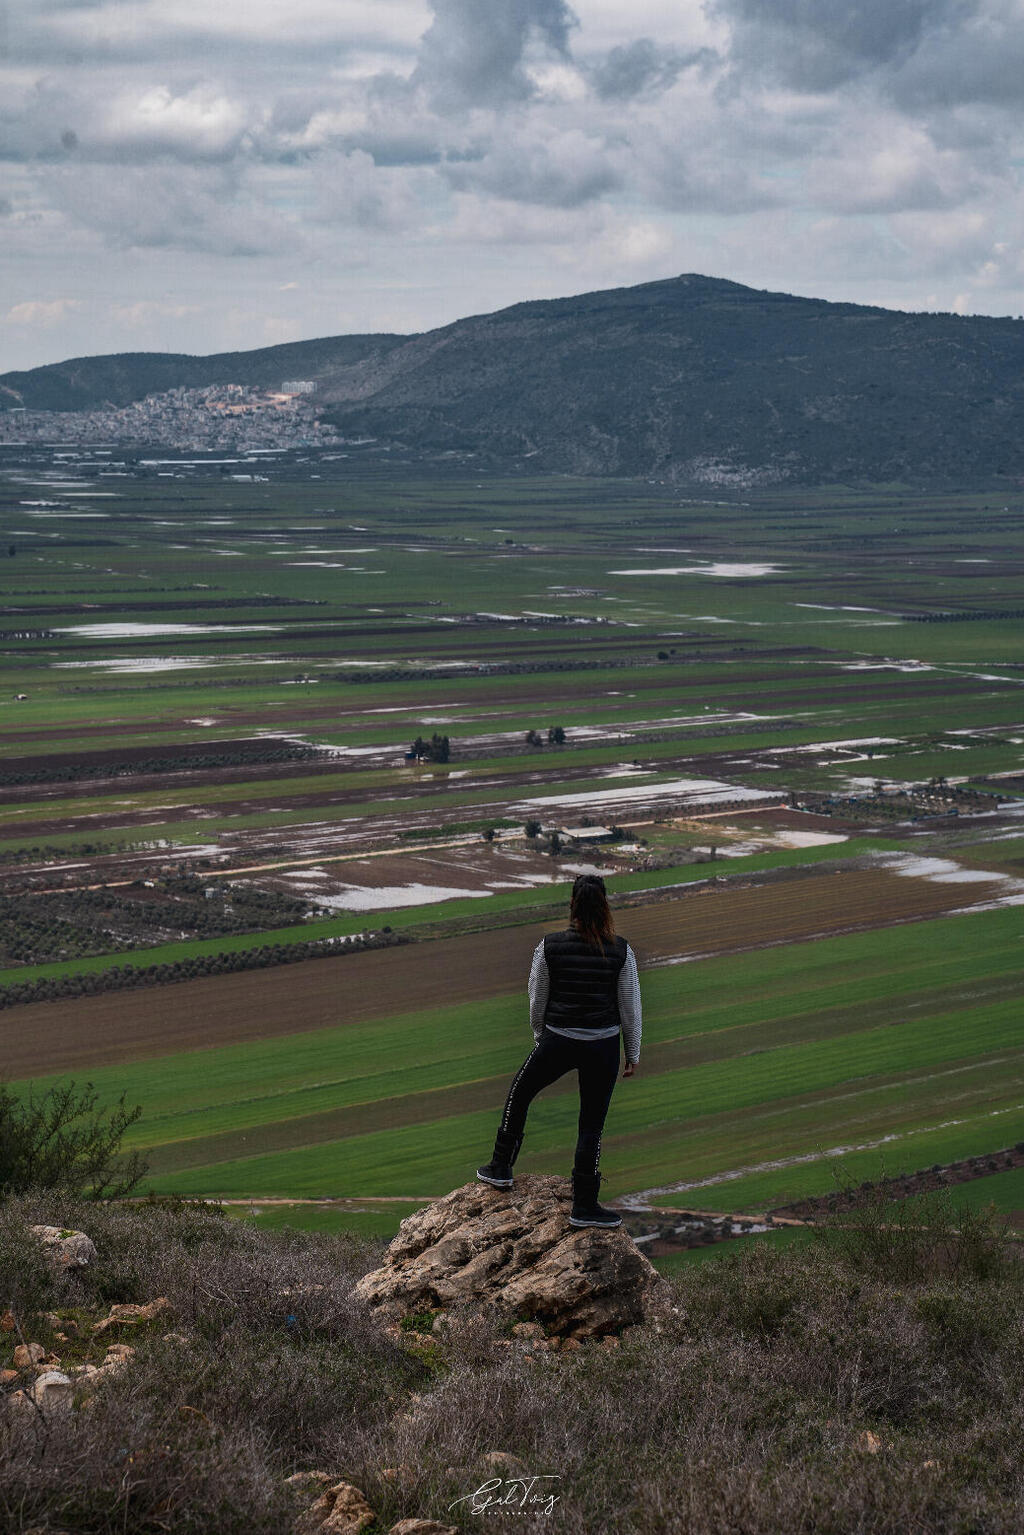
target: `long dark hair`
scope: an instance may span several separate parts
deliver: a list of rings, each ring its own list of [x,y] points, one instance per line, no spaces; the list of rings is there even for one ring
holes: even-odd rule
[[[615,936],[614,922],[608,902],[604,879],[595,875],[580,875],[575,880],[571,897],[570,918],[572,924],[583,938],[592,945],[603,949],[605,942],[610,942]]]

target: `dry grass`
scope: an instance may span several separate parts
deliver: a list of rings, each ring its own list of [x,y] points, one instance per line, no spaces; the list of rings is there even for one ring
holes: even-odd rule
[[[297,1508],[282,1479],[296,1469],[319,1467],[357,1482],[377,1512],[379,1530],[411,1514],[480,1529],[555,1530],[571,1535],[800,1535],[1017,1535],[1024,1524],[1024,1270],[984,1221],[963,1236],[964,1262],[950,1269],[948,1240],[916,1210],[907,1214],[897,1273],[869,1220],[829,1231],[808,1250],[748,1248],[691,1268],[674,1280],[678,1310],[663,1332],[631,1329],[614,1349],[590,1344],[575,1352],[522,1352],[489,1323],[462,1315],[438,1344],[387,1339],[349,1294],[354,1277],[377,1263],[378,1245],[289,1233],[261,1233],[193,1209],[60,1207],[51,1199],[0,1210],[0,1300],[10,1294],[25,1313],[55,1307],[97,1313],[109,1302],[169,1295],[188,1345],[165,1341],[166,1321],[139,1337],[136,1357],[88,1407],[44,1427],[26,1415],[0,1431],[0,1524],[15,1531],[41,1525],[95,1535],[125,1531],[281,1535]],[[474,1514],[463,1498],[495,1474],[480,1458],[489,1449],[511,1452],[559,1498],[551,1515]],[[53,1279],[18,1234],[27,1216],[89,1229],[102,1259],[80,1278]]]

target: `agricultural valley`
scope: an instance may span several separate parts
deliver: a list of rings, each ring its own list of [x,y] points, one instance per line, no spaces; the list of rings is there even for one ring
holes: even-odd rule
[[[586,869],[606,876],[617,921],[641,958],[645,1030],[639,1071],[616,1088],[602,1145],[603,1192],[642,1224],[678,1210],[755,1215],[860,1183],[991,1157],[971,1189],[1024,1223],[1024,1169],[1004,1159],[1024,1137],[1024,1063],[1019,986],[1024,895],[1024,497],[1019,490],[681,486],[656,479],[599,479],[300,446],[265,452],[173,452],[122,464],[113,445],[31,442],[0,447],[0,586],[5,674],[0,703],[0,978],[5,1076],[18,1091],[69,1077],[144,1106],[130,1142],[150,1163],[144,1190],[221,1200],[257,1222],[393,1234],[404,1215],[469,1180],[487,1153],[509,1080],[531,1045],[525,987],[533,945],[563,923],[572,879]],[[535,1102],[518,1168],[566,1175],[576,1112],[575,1078],[566,1078]]]

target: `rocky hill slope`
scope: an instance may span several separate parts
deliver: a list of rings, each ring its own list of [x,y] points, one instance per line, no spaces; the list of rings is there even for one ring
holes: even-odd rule
[[[371,437],[421,456],[466,452],[499,464],[578,473],[641,476],[719,485],[904,480],[921,483],[1017,484],[1024,474],[1024,320],[907,313],[760,291],[719,279],[685,274],[672,279],[551,301],[525,303],[409,338],[378,336],[337,338],[215,358],[96,358],[0,377],[0,399],[46,410],[122,401],[159,387],[217,381],[278,382],[283,369],[316,381],[325,416],[350,438]]]
[[[512,1196],[470,1184],[409,1218],[386,1253],[379,1241],[260,1230],[211,1206],[80,1201],[54,1191],[0,1201],[0,1529],[30,1535],[456,1535],[498,1527],[502,1513],[525,1514],[507,1527],[559,1530],[560,1535],[774,1534],[814,1528],[825,1535],[1012,1534],[1024,1526],[1020,1457],[1024,1407],[1021,1325],[1024,1270],[1018,1247],[987,1219],[920,1201],[904,1217],[883,1198],[845,1213],[801,1249],[750,1245],[657,1279],[623,1231],[572,1230],[566,1221],[567,1179],[524,1177]],[[637,1288],[669,1302],[637,1310]]]

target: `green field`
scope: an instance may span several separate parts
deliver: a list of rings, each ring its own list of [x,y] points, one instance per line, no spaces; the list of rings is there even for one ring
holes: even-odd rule
[[[772,898],[764,897],[764,943],[702,956],[664,946],[644,976],[645,1030],[640,1072],[616,1089],[601,1149],[606,1193],[666,1206],[753,1211],[855,1180],[1011,1145],[1024,1133],[1024,1040],[1019,1021],[1024,836],[1014,818],[1024,783],[1024,556],[1019,555],[1024,506],[977,493],[918,496],[907,490],[774,491],[701,501],[659,484],[497,476],[451,469],[377,473],[316,461],[269,467],[269,483],[236,484],[199,468],[188,478],[71,482],[56,458],[4,448],[0,461],[0,613],[5,665],[0,722],[0,868],[32,924],[0,936],[0,985],[100,979],[127,954],[102,935],[62,955],[60,920],[46,914],[45,892],[97,886],[138,902],[132,965],[178,964],[385,926],[408,933],[431,973],[444,975],[450,941],[478,929],[505,946],[522,923],[557,925],[579,860],[606,867],[629,934],[629,901],[835,868],[840,878],[890,858],[941,860],[909,878],[961,881],[962,905],[809,940],[772,932]],[[75,1069],[110,1099],[125,1091],[145,1108],[135,1135],[155,1191],[243,1199],[444,1194],[484,1160],[510,1077],[530,1045],[523,985],[447,1006],[390,1005],[353,1028],[341,1021],[289,1034],[264,1017],[243,1042],[216,1042],[217,982],[209,980],[210,1043]],[[146,923],[144,908],[171,868],[307,898],[310,920],[211,939]],[[575,1128],[575,1085],[568,1079],[535,1103],[519,1168],[566,1173]],[[528,816],[557,825],[622,822],[627,848],[567,848],[551,857],[519,832]],[[250,1218],[394,1230],[395,1211],[273,1206]],[[321,751],[315,762],[232,761],[232,746],[298,741]],[[890,814],[885,794],[931,782],[977,793]],[[403,758],[413,736],[448,735],[451,760],[412,768]],[[85,998],[43,1002],[55,1042],[78,1029]],[[842,840],[825,841],[828,819],[762,815],[769,797],[829,811]],[[730,811],[688,799],[682,785],[715,783]],[[563,726],[565,745],[526,746],[525,732]],[[4,1027],[32,1031],[35,1003],[6,1011]],[[800,881],[812,911],[820,880]]]

